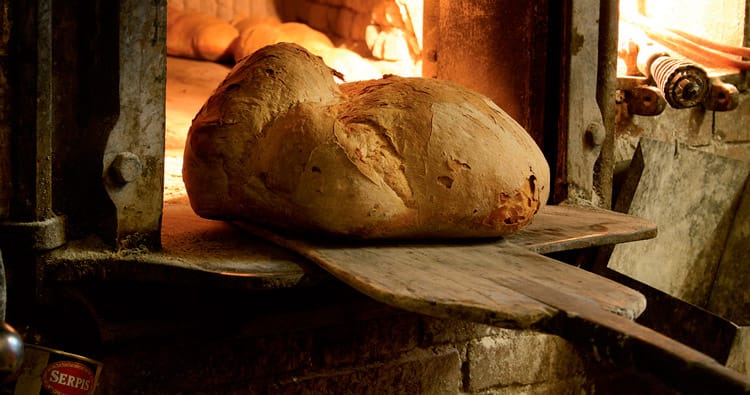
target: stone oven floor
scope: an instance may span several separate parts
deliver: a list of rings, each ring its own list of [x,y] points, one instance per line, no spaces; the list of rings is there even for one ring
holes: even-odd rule
[[[194,117],[207,99],[226,76],[231,67],[225,64],[168,56],[167,61],[166,107],[165,150],[165,179],[164,200],[167,201],[185,196],[185,192],[181,174],[183,150],[188,130]]]

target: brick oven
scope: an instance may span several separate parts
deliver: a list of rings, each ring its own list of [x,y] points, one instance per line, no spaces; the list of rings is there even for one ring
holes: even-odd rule
[[[660,106],[663,111],[643,110],[649,100],[665,100],[655,81],[618,71],[619,5],[618,1],[360,0],[274,0],[262,1],[122,0],[24,1],[0,0],[0,248],[8,279],[6,320],[20,331],[25,341],[90,357],[104,363],[97,393],[460,393],[675,392],[673,385],[625,359],[534,327],[495,326],[404,311],[358,293],[298,254],[249,235],[229,224],[201,219],[191,212],[180,184],[181,145],[193,114],[231,67],[232,61],[211,62],[167,55],[167,7],[198,10],[227,21],[245,15],[303,23],[326,34],[334,44],[388,66],[408,59],[411,74],[454,81],[488,96],[525,128],[544,152],[553,173],[551,203],[613,209],[648,216],[632,204],[638,180],[625,171],[644,161],[641,137],[732,158],[738,181],[750,156],[750,139],[741,119],[748,117],[745,72],[732,69],[710,79],[725,88],[732,104],[726,108]],[[550,253],[552,257],[615,279],[644,293],[657,308],[646,312],[646,323],[686,343],[694,334],[721,330],[721,345],[689,344],[723,363],[737,355],[747,316],[707,290],[698,299],[653,280],[636,263],[620,259],[607,267],[610,257],[629,256],[617,246]],[[721,240],[740,245],[743,227],[733,231],[731,218],[750,198],[739,186],[727,200]],[[712,323],[687,334],[664,323],[666,315],[679,309],[684,320]],[[734,261],[716,255],[711,271],[716,274],[734,267]],[[748,37],[743,13],[739,35]]]

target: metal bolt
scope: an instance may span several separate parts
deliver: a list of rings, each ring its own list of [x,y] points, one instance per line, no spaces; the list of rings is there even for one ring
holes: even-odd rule
[[[130,152],[121,152],[116,155],[109,168],[109,173],[112,178],[112,180],[120,184],[126,184],[134,181],[139,178],[142,172],[142,165],[138,156]]]
[[[606,137],[606,131],[603,125],[597,122],[593,122],[588,125],[585,131],[585,140],[588,145],[593,148],[599,147],[603,144]]]
[[[708,94],[703,104],[706,109],[712,111],[730,111],[738,107],[740,97],[738,88],[732,84],[724,83],[720,79],[715,79],[711,82],[711,86]]]
[[[667,103],[661,90],[656,87],[645,85],[634,87],[627,92],[625,100],[627,107],[629,113],[633,115],[650,116],[660,115],[664,110],[667,104]]]

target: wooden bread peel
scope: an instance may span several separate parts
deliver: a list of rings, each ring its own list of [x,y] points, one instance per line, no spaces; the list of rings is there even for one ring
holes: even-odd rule
[[[645,308],[645,298],[636,291],[586,271],[538,254],[508,240],[481,240],[427,243],[361,242],[356,244],[303,239],[280,234],[248,223],[235,223],[253,234],[302,255],[350,286],[380,302],[409,311],[441,318],[461,319],[487,324],[518,328],[530,328],[555,334],[591,349],[603,362],[635,367],[655,376],[666,384],[685,393],[750,393],[750,378],[720,364],[710,357],[633,321]],[[570,214],[567,227],[557,226],[546,233],[547,238],[553,233],[560,243],[573,243],[573,239],[588,246],[648,238],[655,235],[655,226],[637,218],[601,210],[583,216],[577,208],[562,208]],[[556,250],[551,242],[536,244],[521,236],[518,241],[540,250]],[[544,212],[535,221],[536,231],[544,238]],[[550,207],[551,214],[559,226],[560,208]]]

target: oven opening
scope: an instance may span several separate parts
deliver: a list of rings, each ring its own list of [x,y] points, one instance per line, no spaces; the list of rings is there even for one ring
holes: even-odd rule
[[[234,2],[233,6],[174,0],[168,1],[165,159],[164,184],[164,201],[185,202],[186,194],[181,174],[184,145],[192,120],[206,100],[236,62],[263,46],[279,42],[295,42],[323,59],[327,65],[337,71],[336,83],[379,78],[387,73],[406,77],[422,75],[423,21],[423,0],[372,1],[324,2],[309,1],[300,3],[260,1]],[[202,30],[188,26],[194,21],[213,27]]]

